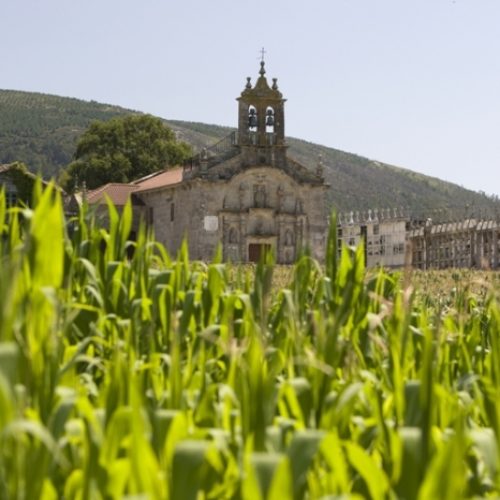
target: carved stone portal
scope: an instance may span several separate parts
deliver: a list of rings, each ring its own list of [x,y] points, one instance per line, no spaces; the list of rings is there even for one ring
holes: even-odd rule
[[[266,206],[266,189],[264,185],[254,185],[254,206],[257,208],[265,208]]]

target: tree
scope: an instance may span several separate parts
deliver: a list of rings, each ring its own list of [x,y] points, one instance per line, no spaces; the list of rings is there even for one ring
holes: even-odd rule
[[[162,169],[178,164],[191,155],[191,147],[186,143],[177,141],[174,132],[159,119],[150,115],[128,115],[104,121],[94,121],[81,137],[77,145],[74,161],[70,163],[62,175],[60,181],[68,191],[74,190],[76,184],[85,181],[88,188],[92,189],[109,182],[128,182]]]

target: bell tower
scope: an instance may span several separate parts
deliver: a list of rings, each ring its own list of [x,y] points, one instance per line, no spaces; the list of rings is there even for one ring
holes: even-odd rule
[[[238,136],[238,144],[241,148],[247,164],[267,164],[278,167],[286,165],[286,148],[284,130],[284,104],[286,100],[278,89],[277,79],[273,78],[272,86],[270,87],[265,76],[265,63],[263,59],[260,64],[259,77],[252,88],[251,78],[247,76],[247,82],[244,90],[237,99],[239,103]]]

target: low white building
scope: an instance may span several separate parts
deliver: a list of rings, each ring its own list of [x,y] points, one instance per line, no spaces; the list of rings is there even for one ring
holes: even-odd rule
[[[366,268],[378,267],[396,268],[408,265],[407,238],[407,231],[410,219],[400,211],[396,210],[385,209],[365,212],[353,212],[338,215],[338,236],[339,242],[349,246],[358,246],[363,240],[364,244]]]

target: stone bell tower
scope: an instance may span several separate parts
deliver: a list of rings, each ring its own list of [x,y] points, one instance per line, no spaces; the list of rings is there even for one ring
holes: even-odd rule
[[[251,78],[247,76],[247,82],[245,88],[238,99],[239,103],[238,142],[242,152],[245,165],[268,165],[283,168],[286,164],[286,148],[284,130],[284,104],[286,100],[278,89],[277,79],[273,78],[272,86],[270,87],[265,76],[266,72],[264,60],[262,60],[258,78],[256,84],[252,87]]]

